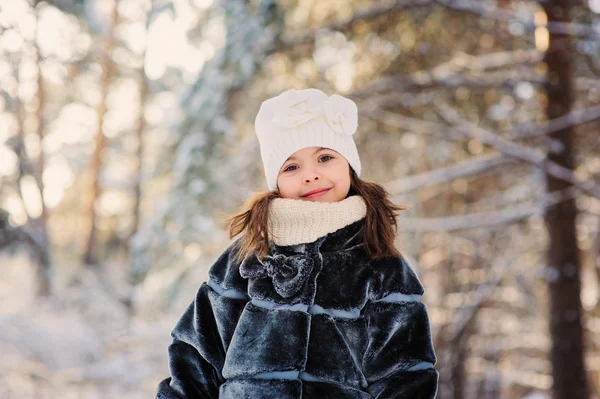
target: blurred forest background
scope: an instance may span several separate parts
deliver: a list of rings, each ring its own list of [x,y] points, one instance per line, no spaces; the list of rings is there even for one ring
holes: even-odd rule
[[[210,265],[229,243],[223,216],[235,211],[252,192],[267,189],[252,124],[261,102],[289,88],[315,87],[352,98],[359,107],[359,130],[355,136],[364,167],[363,177],[384,184],[397,202],[411,207],[400,216],[397,243],[423,281],[440,374],[438,399],[492,398],[598,398],[600,383],[600,41],[600,0],[245,0],[0,0],[0,398],[150,398],[168,370],[169,333],[206,276]]]

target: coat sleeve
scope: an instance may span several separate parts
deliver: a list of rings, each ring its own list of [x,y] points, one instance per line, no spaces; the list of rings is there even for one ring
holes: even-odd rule
[[[429,319],[426,306],[422,301],[423,287],[418,278],[404,257],[394,257],[373,262],[374,275],[369,285],[369,297],[364,310],[367,332],[367,345],[362,359],[363,371],[369,385],[367,389],[373,398],[386,399],[405,399],[436,398],[439,373],[434,367],[436,360],[431,336]]]
[[[173,340],[168,348],[170,376],[159,383],[156,395],[158,399],[209,398],[218,398],[219,387],[224,381],[221,372],[225,359],[225,355],[235,328],[243,309],[248,301],[247,291],[244,286],[244,281],[237,271],[239,266],[234,261],[233,257],[238,248],[237,239],[222,253],[211,267],[209,273],[209,281],[202,284],[198,290],[195,298],[185,311],[170,334]]]

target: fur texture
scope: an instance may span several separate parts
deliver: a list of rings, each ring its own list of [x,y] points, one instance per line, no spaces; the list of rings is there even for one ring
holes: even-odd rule
[[[437,392],[438,374],[426,306],[421,301],[423,287],[412,269],[403,257],[374,260],[368,258],[361,243],[364,218],[310,243],[288,246],[271,245],[268,256],[262,261],[251,255],[238,264],[233,261],[238,242],[234,241],[214,263],[209,272],[210,280],[200,287],[196,296],[172,332],[173,342],[169,347],[171,377],[160,382],[157,393],[158,399],[193,398],[262,398],[266,399],[301,398],[434,398]]]

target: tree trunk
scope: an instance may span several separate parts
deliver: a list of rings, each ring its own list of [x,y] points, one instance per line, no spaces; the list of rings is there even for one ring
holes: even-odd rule
[[[576,235],[576,221],[577,211],[575,201],[571,199],[546,208],[545,221],[549,236],[548,263],[548,283],[550,306],[550,332],[552,343],[550,356],[552,365],[553,395],[554,399],[588,399],[589,394],[584,362],[584,352],[582,322],[582,307],[580,297],[580,258]],[[568,114],[572,106],[572,51],[569,36],[551,33],[547,50],[544,57],[547,68],[547,82],[545,86],[547,101],[546,113],[549,120]],[[553,141],[561,144],[561,148],[549,150],[547,159],[570,169],[575,169],[574,128],[567,128],[547,135]],[[569,6],[558,0],[540,2],[547,15],[549,22],[569,22]],[[570,184],[546,174],[547,189],[550,193],[568,188]]]
[[[135,196],[134,209],[134,219],[130,238],[138,231],[140,223],[141,204],[142,194],[142,172],[144,148],[144,132],[146,127],[144,113],[147,100],[149,93],[148,83],[145,72],[145,52],[148,42],[147,40],[150,20],[150,14],[153,8],[154,1],[150,0],[150,7],[147,14],[146,29],[146,44],[141,55],[142,63],[139,74],[140,96],[140,105],[137,129],[136,131],[137,141],[135,176],[135,185],[134,192]]]
[[[45,99],[44,82],[41,63],[42,59],[41,53],[38,45],[39,31],[39,5],[36,8],[36,22],[34,42],[37,71],[37,88],[36,97],[38,100],[38,104],[36,112],[37,120],[38,121],[37,130],[38,141],[40,146],[38,159],[35,176],[40,191],[41,205],[41,213],[39,221],[44,231],[46,231],[47,215],[47,211],[44,199],[44,188],[43,175],[45,167],[45,162],[44,145],[43,147],[45,124],[44,111]]]
[[[118,0],[114,0],[110,24],[102,55],[104,58],[102,64],[101,93],[101,101],[98,108],[98,127],[96,135],[96,144],[94,153],[92,157],[90,172],[92,183],[91,194],[87,209],[88,221],[88,236],[83,263],[90,265],[97,264],[98,260],[95,251],[95,243],[97,234],[95,204],[101,193],[99,181],[99,177],[102,167],[102,154],[107,142],[104,132],[104,117],[107,110],[106,101],[114,69],[112,64],[111,57],[112,50],[114,46],[114,29],[118,23]]]
[[[29,221],[27,222],[29,234],[22,235],[31,246],[37,264],[36,277],[36,296],[49,296],[51,292],[51,265],[49,249],[49,236],[47,230],[47,209],[45,205],[43,177],[45,160],[43,143],[44,139],[45,121],[44,114],[45,96],[43,74],[41,65],[42,57],[38,44],[39,32],[39,7],[36,1],[33,5],[33,12],[35,16],[35,22],[31,53],[25,51],[21,52],[16,61],[16,77],[18,88],[23,83],[20,74],[20,65],[22,58],[29,54],[33,56],[37,71],[35,101],[37,101],[36,108],[37,126],[36,130],[39,146],[39,155],[35,165],[31,162],[25,147],[25,137],[24,120],[27,113],[24,110],[17,89],[17,94],[14,98],[15,104],[15,113],[18,123],[16,141],[14,150],[19,162],[17,181],[20,196],[27,214]],[[28,213],[21,182],[27,174],[31,175],[34,179],[40,195],[41,211],[38,217],[32,215]]]

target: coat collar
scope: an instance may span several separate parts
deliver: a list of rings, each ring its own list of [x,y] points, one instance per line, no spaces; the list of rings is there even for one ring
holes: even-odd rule
[[[361,195],[352,195],[340,201],[331,203],[310,201],[286,198],[276,198],[272,200],[269,209],[269,235],[271,243],[280,246],[288,246],[309,243],[313,242],[328,235],[337,236],[332,234],[365,218],[366,214],[366,203]]]

